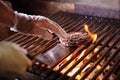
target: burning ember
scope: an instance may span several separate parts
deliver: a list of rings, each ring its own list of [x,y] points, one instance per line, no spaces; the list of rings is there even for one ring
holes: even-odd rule
[[[82,55],[83,57],[84,55],[87,50],[88,49],[84,49],[81,53],[76,53],[76,54],[80,54],[75,58],[74,59],[73,58],[73,57],[75,54],[73,54],[69,55],[67,58],[62,61],[60,61],[62,62],[58,64],[54,69],[55,71],[59,70],[60,67],[68,61],[71,60],[69,59],[73,59],[67,66],[61,71],[62,74],[66,73],[66,71],[70,69],[81,57],[82,59]],[[68,76],[72,77],[83,65],[84,64],[92,57],[92,55],[96,53],[99,49],[100,48],[97,48],[95,49],[89,54],[78,64],[69,72],[68,72],[67,76]],[[81,73],[76,76],[76,79],[78,80],[79,79],[88,71],[96,60],[99,59],[99,57],[102,55],[98,54],[95,59],[97,59],[95,60],[90,62],[81,72]],[[94,73],[100,69],[101,69],[101,65],[98,65],[95,70],[96,71],[91,74],[93,75],[93,73]],[[88,80],[90,79],[85,79]]]

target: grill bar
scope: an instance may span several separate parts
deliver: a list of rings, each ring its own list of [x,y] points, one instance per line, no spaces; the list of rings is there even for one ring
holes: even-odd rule
[[[114,37],[120,30],[119,30],[116,32],[115,33],[112,37],[111,39],[108,39],[110,40],[106,42],[100,50],[99,48],[99,51],[94,55],[93,56],[91,59],[93,59],[95,56],[101,52],[101,50],[103,50],[106,46],[112,39]],[[94,65],[95,66],[91,68],[90,71],[87,72],[83,78],[83,79],[80,80],[84,80],[85,77],[89,75],[87,74],[91,74],[90,73],[97,65],[98,64]],[[109,53],[110,50],[112,50],[110,49],[114,47],[114,43],[113,46],[110,48],[109,49],[105,54],[106,56],[108,52]],[[105,57],[101,57],[101,61],[103,58]],[[117,41],[118,44],[119,40],[119,38]],[[89,60],[89,62],[90,62],[90,61]],[[99,60],[99,62],[100,62],[100,61]]]
[[[118,79],[120,78],[119,76],[120,72],[120,49],[119,44],[120,46],[120,33],[119,20],[103,18],[87,16],[76,14],[61,12],[59,12],[52,16],[51,15],[51,19],[55,21],[59,24],[61,25],[61,27],[65,29],[68,33],[72,32],[76,32],[80,31],[81,32],[85,32],[85,30],[83,28],[84,24],[86,24],[89,26],[89,30],[93,32],[98,34],[98,38],[96,42],[93,44],[90,39],[89,41],[88,39],[87,43],[78,47],[71,49],[70,53],[66,55],[63,59],[56,64],[50,68],[42,63],[40,63],[39,67],[37,66],[33,67],[36,69],[32,69],[30,72],[35,74],[39,76],[40,80],[73,80],[77,79],[77,76],[81,74],[84,69],[90,64],[92,64],[84,74],[78,79],[83,80],[90,78],[88,79],[92,80],[96,80],[102,75],[103,79],[102,78],[98,80],[105,80],[106,80],[112,76],[110,75],[115,75],[115,78]],[[53,39],[48,41],[37,37],[29,36],[18,33],[16,33],[4,40],[9,41],[11,41],[21,45],[20,46],[28,50],[28,54],[34,58],[34,57],[39,56],[50,49],[55,46],[59,43],[59,40],[57,36],[55,34]],[[84,64],[79,67],[79,68],[73,75],[69,76],[68,74],[78,66],[83,60],[84,62]],[[73,56],[67,61],[58,68],[60,69],[55,70],[56,66],[59,66],[63,60],[70,56],[71,55]],[[63,74],[62,72],[63,70],[72,63],[73,61],[74,62]],[[97,69],[97,65],[98,66],[102,67],[99,69],[93,75],[92,73]],[[78,58],[85,49],[84,55],[79,58]],[[94,51],[95,49],[99,49],[95,52]],[[89,56],[90,55],[89,59],[85,59]],[[109,70],[107,68],[111,69],[108,71],[105,70]],[[92,74],[92,77],[90,77],[91,75]],[[106,60],[105,62],[103,61]]]
[[[96,42],[96,45],[96,46],[95,45],[93,45],[94,48],[92,48],[87,50],[89,50],[89,51],[85,53],[83,57],[78,60],[75,64],[76,65],[72,65],[74,66],[69,69],[71,70],[73,68],[86,57],[89,53],[93,51],[93,49],[95,49],[95,46],[96,48],[97,45],[98,46]],[[76,76],[78,74],[83,70],[86,65],[90,62],[93,58],[92,57],[88,63],[85,63],[87,64],[85,65],[75,73],[70,80],[74,79]],[[100,40],[102,41],[104,37]],[[101,50],[105,47],[101,47],[103,48],[99,50]],[[111,32],[110,30],[108,34]],[[108,43],[107,41],[106,45]],[[67,72],[68,74],[68,69]],[[99,41],[98,43],[99,45]],[[112,30],[112,29],[111,28],[111,30]],[[106,34],[106,36],[107,36],[107,35]],[[95,54],[95,56],[96,56],[96,55]],[[94,57],[94,56],[93,55],[93,57]],[[60,80],[60,79],[59,78],[59,80]]]
[[[106,62],[105,66],[103,66],[101,70],[98,72],[96,74],[92,79],[96,79],[96,78],[102,71],[107,65],[108,63],[109,60],[110,62],[110,60],[115,57],[116,53],[119,53],[119,49],[118,49],[115,54],[111,57],[112,58],[110,59]],[[102,60],[105,55],[106,56],[108,55],[106,54],[110,52],[108,51],[110,50],[114,47],[113,46],[109,48],[109,49],[104,56],[103,54],[103,57],[101,57],[99,61],[98,61],[99,63],[101,59]],[[116,41],[113,45],[117,44],[119,40],[116,40]]]
[[[90,71],[86,73],[86,75],[82,78],[80,79],[83,80],[84,80],[87,75],[88,77],[88,73],[89,75],[90,73],[97,65],[101,60],[104,60],[102,59],[106,57],[105,56],[109,55],[109,51],[113,48],[114,45],[118,43],[118,39],[113,45],[113,46],[109,48],[107,52],[97,61],[93,67],[91,67]],[[104,69],[115,56],[119,53],[119,49],[115,51],[117,52],[114,53],[114,56],[113,54],[111,58],[110,56],[110,58],[102,68],[99,72],[98,71],[96,75],[94,75],[96,76],[91,79],[95,79],[100,73],[100,71],[101,73]],[[99,53],[101,51],[99,50],[97,53]],[[102,51],[103,46],[101,49]],[[93,57],[92,56],[92,58],[93,58]]]
[[[59,70],[61,71],[60,68]],[[50,72],[45,72],[48,73]],[[54,76],[56,76],[55,74]],[[71,61],[70,60],[70,62],[71,62]],[[57,72],[56,71],[56,73],[57,73]],[[47,75],[46,74],[46,76],[47,76]]]
[[[120,78],[120,72],[119,68],[120,70],[120,62],[117,67],[116,65],[116,70],[119,70],[119,71],[116,78],[116,80],[119,80]],[[119,61],[120,61],[120,60],[119,59]]]
[[[63,67],[64,68],[65,66],[63,65],[56,73],[53,74],[54,77],[50,76],[51,80],[52,78],[57,77],[56,75],[57,75],[56,73],[58,73],[58,71],[61,71]],[[51,72],[53,71],[49,70],[42,74],[42,77],[43,75],[47,77],[48,74],[51,74]],[[64,65],[68,65],[70,61],[71,63],[72,59]],[[74,30],[74,31],[78,31],[78,30]],[[94,24],[93,22],[92,24]],[[74,26],[77,27],[77,26]],[[90,25],[91,25],[91,24]],[[63,66],[64,66],[64,67]]]
[[[108,73],[108,74],[105,75],[103,79],[104,80],[105,80],[112,74],[114,74],[112,73],[116,70],[120,68],[119,67],[120,65],[118,65],[120,61],[120,58],[110,70]],[[115,55],[119,53],[120,49],[120,48],[117,50],[116,51],[114,54]]]

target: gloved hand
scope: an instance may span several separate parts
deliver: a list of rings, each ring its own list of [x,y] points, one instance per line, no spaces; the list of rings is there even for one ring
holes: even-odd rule
[[[47,40],[52,39],[52,36],[50,32],[52,32],[56,34],[59,38],[65,38],[67,34],[61,27],[60,25],[59,25],[55,22],[43,16],[28,15],[26,14],[15,12],[15,22],[14,20],[15,25],[14,25],[13,29],[18,31],[19,32],[30,35],[35,36],[42,37],[40,38],[49,39]]]
[[[19,75],[24,75],[26,71],[26,69],[32,65],[32,62],[27,58],[25,54],[27,53],[27,51],[19,46],[19,45],[16,44],[11,42],[7,42],[3,41],[5,42],[0,42],[0,77],[4,77],[3,76],[7,77],[10,75],[7,73],[13,74],[11,73]]]

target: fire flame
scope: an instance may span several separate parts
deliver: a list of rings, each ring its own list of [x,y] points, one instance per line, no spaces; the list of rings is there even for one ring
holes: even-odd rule
[[[97,39],[97,34],[94,34],[91,32],[90,31],[88,28],[88,25],[86,23],[84,26],[85,31],[89,34],[89,35],[92,40],[92,44],[93,42],[94,44]]]
[[[90,55],[88,55],[78,64],[66,75],[72,77],[81,67],[81,66],[87,62],[92,56],[94,54],[99,50],[99,47],[95,48],[91,53],[88,54]],[[72,67],[72,65],[73,65],[81,58],[83,57],[81,56],[85,56],[84,55],[87,50],[88,49],[84,49],[81,53],[77,53],[80,54],[76,56],[78,57],[75,57],[66,67],[61,70],[61,73],[64,74],[68,69]],[[83,77],[85,73],[90,69],[94,62],[93,60],[92,62],[91,62],[82,70],[80,74],[79,74],[74,78],[77,80],[81,79],[82,75]],[[61,63],[60,63],[55,67],[54,68],[55,71],[59,70],[60,67],[72,58],[73,58],[73,56],[76,54],[72,54],[68,56],[68,57],[61,61]],[[96,67],[96,71],[97,70],[101,69],[101,65],[97,65]],[[100,58],[101,55],[98,54],[95,59],[95,61]],[[84,79],[87,80],[89,80],[89,78]]]
[[[62,69],[60,73],[64,74],[67,70],[68,70],[81,58],[83,57],[81,56],[85,56],[84,55],[87,50],[88,49],[84,49],[82,52],[69,55],[68,57],[63,60],[56,66],[54,68],[55,71],[60,70],[58,69],[68,61],[71,59],[73,59],[66,67]],[[80,62],[69,72],[68,71],[67,76],[71,76],[72,77],[83,65],[84,64],[90,59],[91,59],[91,58],[93,55],[94,54],[100,49],[98,48],[96,48],[90,53]],[[90,69],[94,62],[95,61],[99,58],[100,58],[100,55],[97,55],[94,61],[90,62],[81,72],[81,73],[76,76],[75,79],[79,80],[79,78],[80,80],[82,76]],[[88,27],[89,26],[85,24],[84,27],[85,31],[87,32],[90,37],[90,39],[92,40],[92,44],[93,42],[94,44],[97,39],[97,34],[93,34],[93,33],[89,31]],[[99,65],[95,68],[98,70],[102,67]],[[85,80],[89,80],[87,77]],[[77,57],[74,57],[75,56]]]

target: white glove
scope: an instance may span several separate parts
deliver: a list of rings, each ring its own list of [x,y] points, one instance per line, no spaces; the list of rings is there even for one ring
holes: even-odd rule
[[[61,27],[62,26],[60,26],[55,22],[43,16],[28,15],[27,14],[19,13],[15,12],[15,20],[14,22],[15,24],[13,28],[15,30],[22,33],[34,36],[36,36],[46,39],[50,40],[48,39],[52,39],[52,36],[50,32],[52,32],[56,34],[59,38],[65,38],[67,34]]]
[[[19,46],[19,45],[16,44],[11,42],[0,42],[0,77],[3,76],[9,77],[7,76],[9,76],[8,73],[13,73],[19,75],[24,75],[26,71],[26,68],[30,67],[32,63],[26,56],[25,53],[26,55],[27,51]]]

